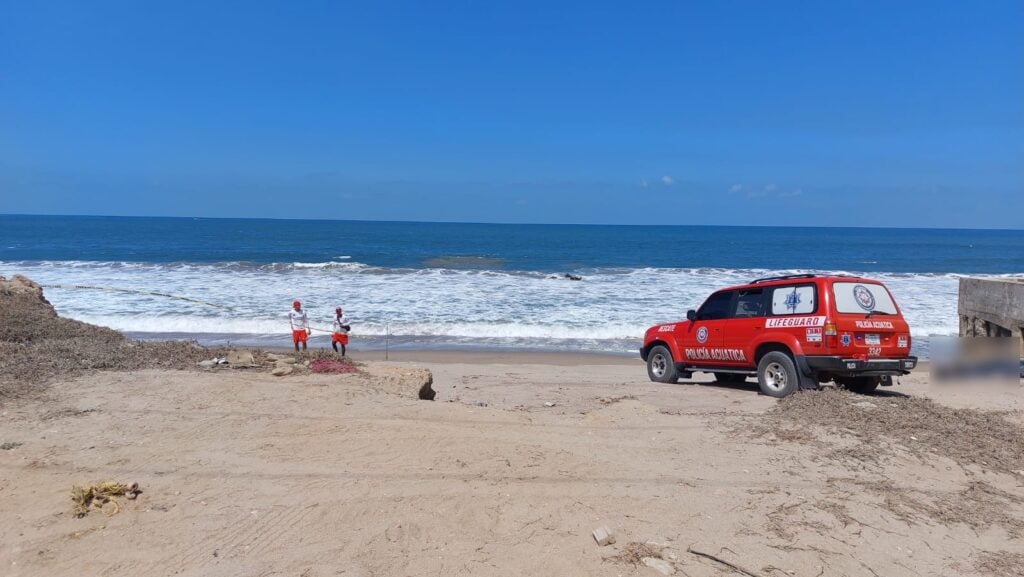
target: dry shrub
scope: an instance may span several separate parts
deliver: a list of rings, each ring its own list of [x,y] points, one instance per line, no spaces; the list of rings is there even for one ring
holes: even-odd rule
[[[616,555],[609,557],[607,560],[619,563],[636,565],[640,565],[644,557],[662,558],[661,548],[656,547],[645,543],[633,542],[628,542],[621,552]]]
[[[897,396],[864,396],[836,389],[795,394],[785,398],[746,429],[750,434],[761,437],[769,435],[800,442],[811,442],[802,435],[794,435],[789,432],[816,428],[853,437],[862,444],[860,450],[847,452],[844,456],[869,460],[870,456],[887,450],[887,444],[899,444],[920,458],[932,455],[945,456],[963,465],[974,464],[991,470],[1009,473],[1024,469],[1024,428],[1006,419],[1003,414],[972,409],[960,409],[947,407],[925,398]]]

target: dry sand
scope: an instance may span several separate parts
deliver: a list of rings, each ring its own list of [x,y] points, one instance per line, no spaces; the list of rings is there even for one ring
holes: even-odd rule
[[[317,576],[522,575],[660,575],[639,557],[662,557],[664,569],[691,576],[742,574],[687,549],[707,552],[759,576],[1024,575],[1024,474],[1010,470],[1019,457],[1003,440],[989,448],[1000,454],[998,463],[971,463],[937,439],[918,443],[913,427],[931,431],[928,419],[957,419],[956,414],[912,412],[902,395],[935,397],[944,405],[1009,411],[1009,420],[1021,423],[1020,391],[936,391],[921,372],[876,396],[815,392],[817,403],[838,403],[854,418],[833,428],[811,418],[801,424],[803,405],[783,405],[748,386],[650,383],[639,359],[575,355],[399,353],[397,361],[367,361],[363,375],[294,375],[281,378],[242,370],[101,372],[54,384],[41,397],[12,399],[2,404],[0,474],[0,574],[13,576],[266,575]],[[69,493],[72,486],[108,480],[140,483],[143,493],[135,500],[120,499],[121,512],[73,517]],[[841,428],[871,425],[873,411],[908,411],[898,439],[873,430],[869,439]],[[436,402],[415,400],[415,368],[433,370]],[[613,530],[618,542],[601,548],[590,533],[604,524]]]

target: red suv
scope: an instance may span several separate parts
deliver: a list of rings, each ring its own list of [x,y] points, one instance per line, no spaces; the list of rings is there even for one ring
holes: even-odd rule
[[[908,326],[888,289],[878,281],[859,277],[804,274],[764,278],[742,286],[723,289],[711,295],[698,310],[687,311],[687,320],[648,328],[640,356],[647,362],[648,374],[652,381],[671,382],[690,377],[694,371],[712,372],[719,382],[738,383],[755,373],[762,393],[781,398],[799,389],[817,388],[819,383],[832,380],[856,392],[870,392],[880,385],[891,386],[893,375],[907,374],[916,366],[917,358],[910,355],[911,340]]]

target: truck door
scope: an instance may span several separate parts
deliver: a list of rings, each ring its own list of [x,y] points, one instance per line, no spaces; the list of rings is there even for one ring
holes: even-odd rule
[[[739,367],[746,367],[753,366],[753,348],[751,344],[761,333],[764,329],[764,320],[766,307],[764,289],[759,287],[755,288],[739,289],[731,311],[730,317],[724,327],[723,340],[722,364]]]
[[[697,312],[695,320],[690,323],[687,330],[682,336],[683,361],[689,364],[702,365],[719,364],[715,357],[722,347],[723,330],[732,309],[735,291],[721,291],[710,296]]]

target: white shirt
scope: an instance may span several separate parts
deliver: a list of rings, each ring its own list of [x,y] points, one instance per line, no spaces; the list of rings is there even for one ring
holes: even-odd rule
[[[309,328],[309,321],[306,312],[302,310],[297,311],[293,309],[289,312],[289,317],[292,329],[293,330],[303,330]]]
[[[341,319],[335,318],[334,322],[333,327],[334,332],[343,334],[347,334],[349,331],[345,329],[343,325],[350,325],[350,322],[348,318],[343,315]]]

